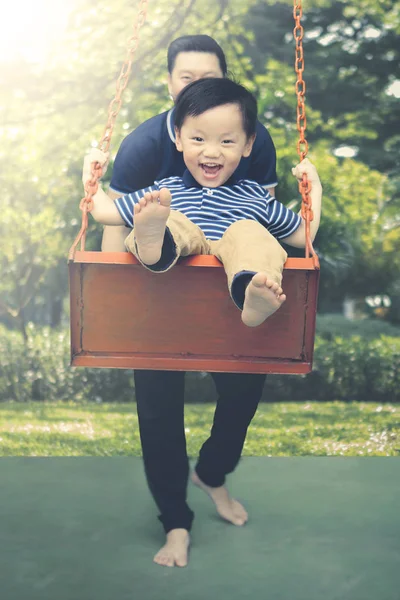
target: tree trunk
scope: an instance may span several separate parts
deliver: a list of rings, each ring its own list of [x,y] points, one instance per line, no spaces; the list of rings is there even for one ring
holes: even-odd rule
[[[28,335],[26,329],[25,317],[23,309],[17,316],[18,327],[23,336],[25,346],[26,344],[27,346],[28,339]]]

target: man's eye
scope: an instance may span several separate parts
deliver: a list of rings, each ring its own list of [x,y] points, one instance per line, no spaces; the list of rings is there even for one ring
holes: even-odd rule
[[[191,81],[191,77],[187,76],[183,76],[181,79],[185,81]]]

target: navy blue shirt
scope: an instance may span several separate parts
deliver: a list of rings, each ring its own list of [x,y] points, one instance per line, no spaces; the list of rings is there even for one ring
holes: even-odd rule
[[[177,176],[182,177],[186,169],[182,153],[176,149],[173,116],[173,109],[147,120],[139,126],[124,139],[116,156],[110,187],[115,193],[127,194],[151,185],[155,182],[171,176]],[[253,180],[266,187],[273,187],[277,184],[276,167],[276,152],[271,136],[263,125],[257,120],[256,136],[251,155],[242,159],[234,174],[236,180],[246,179]]]

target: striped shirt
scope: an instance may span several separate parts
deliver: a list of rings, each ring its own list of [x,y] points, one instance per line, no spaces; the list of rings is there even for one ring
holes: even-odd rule
[[[266,189],[255,181],[245,179],[218,187],[214,188],[201,187],[187,170],[182,177],[170,177],[157,181],[151,186],[121,197],[115,200],[118,210],[126,225],[132,228],[134,224],[133,207],[147,192],[168,188],[172,197],[171,208],[182,213],[202,229],[207,239],[212,240],[217,240],[221,238],[228,227],[236,221],[245,219],[259,221],[276,239],[282,239],[292,234],[299,226],[302,218],[272,197]]]

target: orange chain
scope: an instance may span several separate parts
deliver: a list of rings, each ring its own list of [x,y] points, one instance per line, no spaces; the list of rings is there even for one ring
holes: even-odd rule
[[[297,76],[295,88],[297,97],[297,127],[299,134],[299,138],[297,144],[297,152],[301,161],[305,158],[308,152],[308,144],[305,135],[307,125],[305,105],[305,99],[306,85],[303,79],[304,65],[303,43],[304,31],[301,23],[301,19],[303,15],[302,0],[294,0],[293,16],[295,21],[295,26],[293,32],[295,43],[295,69]],[[311,189],[311,182],[309,182],[306,174],[303,174],[303,178],[299,183],[299,191],[302,197],[301,215],[305,221],[306,227],[306,257],[308,258],[311,254],[315,256],[310,237],[310,223],[313,219],[312,204],[310,195]]]
[[[132,67],[133,60],[139,43],[139,31],[145,22],[147,15],[148,0],[140,0],[137,17],[133,26],[133,33],[128,42],[128,50],[126,58],[116,83],[116,93],[109,105],[108,112],[108,119],[102,136],[99,143],[99,148],[106,153],[109,149],[112,135],[116,119],[122,105],[122,95],[128,83]],[[91,177],[86,183],[84,187],[85,191],[85,196],[80,202],[79,206],[82,211],[82,226],[77,238],[81,243],[81,250],[84,250],[86,236],[86,232],[88,225],[88,213],[93,209],[93,197],[97,191],[98,187],[98,182],[102,174],[102,166],[96,161],[91,164]]]

